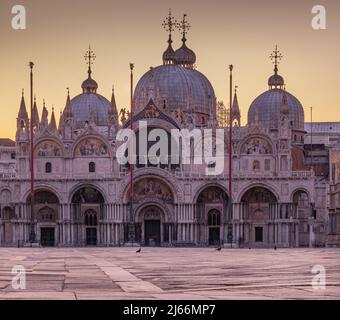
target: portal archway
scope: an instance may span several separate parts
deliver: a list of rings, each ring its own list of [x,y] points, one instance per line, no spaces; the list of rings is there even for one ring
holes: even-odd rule
[[[37,239],[43,247],[51,247],[55,246],[58,238],[58,232],[57,223],[59,212],[59,200],[56,194],[48,190],[42,189],[37,191],[34,195],[34,203],[33,218],[36,223],[36,233]],[[31,196],[28,196],[27,201],[27,205],[31,207]]]
[[[245,221],[244,232],[244,240],[247,245],[257,247],[268,247],[269,245],[274,243],[274,235],[270,235],[269,225],[269,221],[275,219],[275,214],[277,207],[277,198],[269,189],[262,187],[253,187],[246,192],[241,199],[243,210],[243,220]]]
[[[85,186],[78,189],[74,194],[71,201],[72,205],[71,216],[72,222],[74,226],[74,238],[77,245],[96,246],[101,240],[99,230],[99,221],[104,218],[104,205],[105,201],[101,192],[94,187],[90,186]]]
[[[2,239],[5,244],[9,244],[13,243],[13,227],[12,220],[14,217],[14,213],[13,208],[9,207],[4,207],[2,211],[3,228],[3,239]]]
[[[310,238],[310,229],[309,220],[312,215],[312,207],[310,199],[308,193],[304,190],[296,190],[293,195],[293,204],[295,212],[295,218],[299,220],[298,227],[298,238],[299,246],[309,246]]]
[[[228,225],[232,218],[229,206],[229,198],[226,192],[220,187],[216,185],[212,185],[201,190],[197,198],[196,205],[196,218],[199,226],[198,231],[199,242],[203,244],[216,245],[226,240],[228,232]]]

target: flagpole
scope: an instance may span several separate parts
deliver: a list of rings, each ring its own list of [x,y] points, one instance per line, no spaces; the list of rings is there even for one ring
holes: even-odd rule
[[[313,161],[314,163],[313,154],[313,107],[310,108],[311,114],[311,142],[310,146],[311,154],[311,170],[313,170]]]
[[[33,71],[34,63],[30,61],[29,65],[30,69],[30,171],[31,175],[30,179],[31,185],[30,183],[31,203],[31,223],[30,238],[30,242],[31,244],[35,242],[36,234],[35,235],[34,222],[34,214],[35,196],[34,175],[34,149],[33,151],[34,146],[33,139],[34,139],[33,124]]]
[[[135,230],[134,221],[133,209],[134,187],[134,162],[133,164],[134,155],[130,153],[133,151],[131,147],[129,151],[130,159],[130,215],[129,232],[129,236],[132,247],[135,240]],[[132,133],[134,129],[133,122],[133,115],[134,117],[133,108],[133,85],[134,79],[133,75],[134,65],[133,63],[130,63],[130,128]]]
[[[233,122],[232,115],[232,102],[233,82],[233,75],[232,73],[233,69],[233,65],[229,65],[230,77],[230,98],[229,105],[230,103],[229,116],[229,197],[230,209],[229,213],[230,215],[230,219],[232,219],[233,202],[232,189],[232,126]],[[230,232],[230,228],[228,226],[228,238],[230,239],[231,245],[232,247],[232,228]]]

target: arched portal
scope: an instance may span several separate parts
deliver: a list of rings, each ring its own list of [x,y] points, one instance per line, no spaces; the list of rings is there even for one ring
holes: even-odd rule
[[[57,196],[52,192],[48,190],[38,190],[34,196],[34,211],[33,209],[34,220],[36,223],[36,233],[37,239],[43,247],[52,247],[56,244],[58,237],[57,222],[59,211],[59,200]],[[27,200],[27,203],[30,208],[31,205],[31,197],[29,196]]]
[[[275,219],[275,211],[277,207],[277,200],[274,194],[269,190],[263,187],[254,187],[247,191],[242,197],[241,201],[243,208],[243,218],[245,222],[244,235],[244,242],[250,246],[261,247],[267,247],[275,243],[274,234],[270,235],[269,225],[269,221]]]
[[[232,219],[229,206],[228,196],[222,188],[218,186],[209,186],[201,191],[197,197],[196,208],[196,217],[199,227],[198,235],[199,241],[203,244],[215,245],[227,241],[227,236],[230,228],[229,223]]]
[[[104,198],[100,191],[93,187],[86,186],[81,188],[73,195],[72,200],[72,221],[74,225],[74,236],[76,244],[81,245],[91,246],[95,246],[101,241],[98,237],[98,222],[103,219],[104,211]]]
[[[2,241],[6,244],[10,244],[13,243],[13,225],[11,221],[14,217],[14,212],[12,208],[10,207],[4,207],[2,211],[2,217],[4,230],[3,231],[3,237]]]
[[[163,241],[164,243],[164,234],[162,228],[165,222],[164,213],[160,207],[155,205],[149,205],[142,209],[139,215],[139,218],[141,222],[141,242],[145,244],[145,246],[160,246]]]
[[[309,219],[312,215],[313,211],[309,197],[306,191],[302,190],[297,190],[293,195],[293,203],[296,213],[295,215],[299,222],[298,230],[299,246],[309,246],[310,238],[310,232]]]

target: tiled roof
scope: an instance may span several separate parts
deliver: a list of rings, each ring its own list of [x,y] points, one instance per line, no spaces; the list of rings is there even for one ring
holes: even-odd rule
[[[6,138],[0,138],[0,146],[7,147],[15,147],[15,142],[13,140]]]

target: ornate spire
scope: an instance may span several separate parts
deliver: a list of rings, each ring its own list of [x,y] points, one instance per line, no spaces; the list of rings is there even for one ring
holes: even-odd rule
[[[43,100],[43,108],[41,120],[41,125],[43,128],[47,128],[48,126],[48,111],[45,104],[45,100]]]
[[[73,117],[73,113],[71,105],[70,96],[70,92],[68,87],[67,89],[67,99],[65,107],[63,114],[66,118],[70,118]]]
[[[268,81],[268,86],[269,84],[270,89],[278,89],[276,88],[282,89],[282,88],[284,85],[284,81],[283,77],[278,74],[278,66],[280,63],[283,57],[283,56],[279,50],[278,49],[277,44],[275,48],[275,49],[271,55],[270,54],[270,59],[271,59],[274,65],[274,75],[271,76]]]
[[[52,107],[52,111],[51,118],[49,126],[49,129],[52,131],[56,131],[57,129],[55,116],[54,111],[54,107]]]
[[[167,50],[163,53],[163,63],[166,64],[173,64],[174,60],[174,55],[175,53],[172,47],[172,42],[173,44],[172,37],[172,33],[174,30],[175,25],[176,27],[177,22],[172,15],[171,10],[170,8],[168,17],[164,20],[162,25],[165,30],[169,33],[168,46]]]
[[[94,53],[91,49],[91,46],[89,46],[89,50],[86,53],[84,57],[88,66],[88,79],[84,81],[82,85],[83,93],[96,93],[97,89],[98,89],[98,85],[96,81],[92,79],[91,74],[92,76],[92,70],[91,66],[93,65],[95,58],[96,60],[96,56]]]
[[[232,122],[236,121],[238,126],[240,126],[241,115],[238,101],[237,92],[238,86],[235,86],[235,90],[233,102],[232,109]]]
[[[109,111],[117,120],[118,118],[118,114],[117,107],[116,103],[114,89],[114,85],[112,88],[111,105],[111,110]]]
[[[28,115],[25,102],[24,95],[24,89],[22,89],[22,96],[19,110],[18,117],[19,118],[24,119],[28,119]]]
[[[58,126],[58,130],[61,130],[62,126],[63,116],[62,110],[60,108],[60,113]]]
[[[31,121],[32,121],[34,126],[38,127],[40,122],[39,117],[39,115],[36,101],[36,97],[34,97],[33,112]]]

